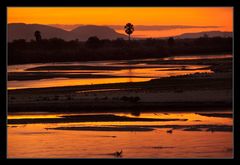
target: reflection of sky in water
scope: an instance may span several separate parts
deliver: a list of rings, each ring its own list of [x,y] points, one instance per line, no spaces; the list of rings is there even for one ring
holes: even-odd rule
[[[204,55],[198,56],[194,55],[188,56],[178,56],[159,58],[145,59],[127,60],[120,60],[116,61],[118,62],[109,60],[107,61],[98,61],[80,62],[65,62],[51,63],[47,63],[43,64],[43,63],[30,64],[26,64],[12,65],[8,66],[8,72],[21,72],[25,70],[26,69],[35,67],[52,65],[53,66],[65,65],[70,66],[82,65],[93,66],[126,66],[126,64],[121,64],[130,61],[137,61],[142,62],[144,63],[135,64],[138,66],[144,66],[146,65],[144,62],[160,60],[187,60],[206,59],[217,59],[230,58],[233,56],[230,54],[225,54],[223,55]],[[155,65],[150,65],[153,66]],[[164,65],[167,66],[169,65]]]
[[[134,126],[169,125],[196,125],[205,124],[232,125],[233,120],[230,118],[212,117],[202,116],[195,113],[187,112],[178,113],[168,112],[141,113],[137,115],[129,113],[115,113],[115,115],[140,118],[167,118],[188,119],[188,121],[167,121],[163,122],[159,121],[149,122],[94,122],[72,123],[33,124],[17,125],[9,125],[8,130],[8,157],[11,158],[23,157],[28,158],[115,158],[112,154],[117,151],[123,150],[123,158],[217,158],[232,158],[233,136],[232,132],[220,132],[190,131],[174,130],[172,134],[165,133],[169,128],[158,128],[153,131],[145,132],[120,132],[114,131],[110,132],[104,131],[74,131],[52,130],[47,130],[44,128],[87,126],[117,126],[130,125]],[[25,81],[8,81],[8,88],[41,87],[93,84],[114,82],[133,82],[146,81],[153,78],[162,77],[200,72],[209,72],[209,69],[201,69],[208,66],[189,65],[185,65],[184,69],[194,69],[192,70],[182,70],[182,65],[150,65],[157,68],[130,69],[125,69],[112,71],[108,70],[80,70],[78,72],[93,72],[96,74],[105,74],[123,76],[139,76],[139,78],[100,78],[96,79],[88,78],[75,79],[59,78]],[[45,113],[38,112],[34,113],[9,113],[8,119],[18,119],[29,118],[33,119],[40,118],[50,118],[54,119],[67,114],[57,113]],[[67,63],[54,63],[53,65],[70,65],[115,66],[127,66],[120,61],[101,62]],[[8,66],[8,72],[21,72],[25,69],[40,66],[52,65],[53,64],[32,64],[12,66]],[[190,56],[173,57],[173,60],[181,60],[185,57],[185,60],[198,59],[198,56]],[[143,61],[139,63],[130,66],[150,66]],[[62,70],[68,74],[75,74],[78,70],[66,70]],[[205,59],[218,58],[218,56],[204,56]],[[153,61],[157,59],[144,60],[147,61]],[[77,115],[69,113],[67,115]],[[164,60],[172,60],[167,58]]]
[[[133,157],[146,158],[176,158],[208,157],[215,158],[232,157],[232,132],[220,132],[190,131],[174,130],[172,134],[165,133],[170,128],[156,128],[155,130],[146,132],[137,132],[99,131],[73,131],[51,130],[47,130],[44,128],[50,128],[66,126],[72,127],[81,126],[110,126],[131,125],[137,126],[146,125],[161,125],[174,124],[178,125],[211,124],[223,124],[232,125],[232,119],[228,118],[211,117],[201,116],[194,113],[183,112],[181,113],[157,113],[143,113],[138,117],[157,118],[185,118],[189,119],[188,121],[162,122],[95,122],[73,123],[34,124],[21,125],[17,125],[17,127],[11,127],[14,125],[9,125],[8,130],[8,157],[22,157],[31,158],[35,157],[46,158],[52,157],[53,158],[63,157],[68,158],[114,158],[113,153],[122,149],[123,151],[123,158]],[[42,118],[42,114],[35,115],[33,114],[28,115],[24,114],[17,114],[13,115],[10,115],[9,118]],[[55,118],[65,114],[50,113],[50,114],[43,113],[49,117]],[[116,115],[135,117],[128,113],[116,113]],[[67,114],[71,116],[76,114]],[[193,121],[197,119],[201,121]]]
[[[149,78],[71,78],[73,79],[67,78],[53,78],[51,79],[32,80],[24,81],[9,81],[8,84],[8,88],[9,90],[14,89],[34,88],[56,87],[70,86],[83,85],[89,85],[104,84],[115,83],[134,82],[138,82],[147,81],[151,79]]]
[[[181,125],[181,124],[185,125],[198,124],[217,124],[232,125],[232,118],[214,117],[210,117],[197,114],[197,112],[193,113],[189,112],[183,112],[179,113],[175,112],[165,112],[167,113],[161,112],[147,113],[145,112],[139,113],[139,116],[137,116],[129,112],[129,113],[125,112],[127,113],[114,113],[115,114],[113,115],[121,116],[125,116],[133,118],[139,118],[137,117],[143,118],[164,119],[189,119],[186,121],[166,121],[162,122],[162,121],[140,122],[94,122],[72,123],[68,123],[65,125],[96,125],[100,126],[105,125],[126,125],[130,124],[135,125],[157,125],[176,124]],[[47,118],[59,118],[62,116],[71,115],[69,116],[76,115],[90,115],[109,114],[113,114],[113,113],[60,113],[40,113],[36,114],[32,113],[25,114],[27,113],[13,113],[8,115],[8,119],[27,119],[32,118],[30,119]],[[228,112],[218,112],[221,113],[230,113]]]
[[[132,60],[130,61],[140,61],[135,64],[126,64],[127,60],[113,61],[99,61],[83,62],[61,63],[34,64],[16,65],[8,66],[8,72],[29,72],[24,69],[32,68],[40,66],[50,66],[48,65],[59,66],[63,65],[70,66],[75,66],[79,65],[90,66],[114,66],[123,67],[122,69],[116,70],[94,70],[90,69],[76,70],[52,70],[30,71],[33,72],[62,72],[63,78],[53,78],[37,80],[10,81],[8,81],[8,89],[38,88],[51,87],[73,86],[80,85],[90,85],[112,83],[139,82],[148,81],[154,78],[159,78],[173,76],[190,74],[197,73],[213,73],[206,65],[182,65],[160,64],[147,64],[146,61],[167,60],[181,60],[204,59],[209,59],[228,58],[233,56],[231,55],[205,55],[203,56],[181,56],[177,57],[152,59]],[[101,75],[118,76],[122,76],[115,78],[64,78],[64,73],[65,74],[82,74]],[[130,67],[128,66],[135,67],[144,67],[142,68],[123,69],[125,67]]]
[[[191,60],[206,59],[221,59],[228,58],[232,58],[232,55],[231,54],[228,54],[224,55],[204,55],[204,57],[202,56],[179,56],[169,57],[163,58],[164,61],[171,60]]]

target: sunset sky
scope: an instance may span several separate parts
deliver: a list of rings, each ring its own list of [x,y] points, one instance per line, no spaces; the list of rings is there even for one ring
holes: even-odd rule
[[[180,34],[190,32],[211,31],[215,30],[222,31],[233,31],[233,8],[229,7],[184,7],[144,7],[90,7],[47,7],[8,7],[8,23],[24,23],[33,24],[33,23],[50,25],[62,28],[66,30],[70,30],[79,25],[106,25],[110,26],[120,33],[124,33],[123,28],[122,28],[127,22],[131,22],[135,27],[135,31],[132,36],[139,37],[162,37]]]

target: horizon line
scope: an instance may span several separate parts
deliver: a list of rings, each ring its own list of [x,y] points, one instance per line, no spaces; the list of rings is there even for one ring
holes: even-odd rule
[[[138,27],[137,31],[162,31],[178,29],[199,29],[216,28],[220,28],[225,26],[221,26],[205,25],[207,26],[201,25],[175,25],[139,25],[141,24],[133,26]],[[44,25],[53,27],[61,29],[67,31],[71,31],[79,27],[84,26],[102,26],[109,27],[115,30],[123,30],[124,25],[114,25],[108,24],[110,25],[104,24],[82,24],[49,24],[33,23],[15,22],[11,22],[13,23],[7,23],[7,25],[12,24],[18,24],[35,25],[33,24],[40,25]],[[233,28],[232,30],[209,30],[212,31],[231,32],[233,32]],[[61,26],[66,26],[65,28]],[[198,31],[201,32],[203,31]]]

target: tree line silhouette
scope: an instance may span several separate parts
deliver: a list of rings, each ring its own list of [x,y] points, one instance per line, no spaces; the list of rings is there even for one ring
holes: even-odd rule
[[[146,58],[157,58],[176,55],[203,54],[228,53],[232,53],[232,38],[227,38],[215,37],[211,38],[206,36],[194,39],[176,39],[172,37],[164,39],[158,39],[150,38],[139,40],[130,40],[130,31],[129,34],[129,41],[119,38],[115,40],[101,39],[95,36],[89,37],[87,41],[72,40],[68,41],[58,38],[45,39],[41,37],[40,31],[34,33],[36,40],[27,41],[23,39],[15,40],[12,42],[8,43],[8,63],[10,64],[34,63],[49,62],[66,62],[77,61],[100,60],[114,60]]]

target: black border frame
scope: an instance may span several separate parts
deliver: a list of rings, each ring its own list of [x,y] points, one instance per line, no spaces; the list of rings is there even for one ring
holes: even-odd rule
[[[240,108],[238,99],[240,92],[238,86],[240,83],[237,77],[237,73],[240,67],[239,36],[240,36],[239,20],[240,20],[240,0],[157,0],[147,0],[149,1],[138,0],[137,2],[131,1],[102,1],[98,0],[92,1],[86,1],[66,0],[68,1],[52,0],[45,1],[43,0],[39,1],[29,0],[9,0],[6,2],[1,2],[0,7],[0,22],[1,42],[0,46],[1,54],[0,52],[1,62],[0,68],[1,76],[0,86],[1,92],[0,93],[1,98],[0,121],[0,159],[7,159],[7,127],[6,125],[7,121],[6,117],[7,107],[7,82],[2,80],[7,80],[7,71],[6,67],[7,61],[6,35],[7,15],[7,7],[28,6],[28,7],[35,6],[48,7],[46,6],[52,7],[56,6],[63,7],[77,6],[81,7],[88,6],[102,7],[107,6],[112,7],[116,6],[129,7],[149,7],[153,6],[166,7],[196,7],[230,7],[234,7],[234,28],[233,32],[234,36],[233,38],[234,58],[234,63],[233,67],[234,75],[233,90],[234,96],[233,100],[234,106],[234,141],[234,159],[240,160],[240,143],[239,141],[240,137],[239,132],[240,134]]]
[[[1,134],[0,141],[0,159],[5,158],[6,158],[6,153],[7,147],[6,142],[7,138],[7,134],[6,121],[7,123],[6,116],[7,105],[6,94],[7,91],[6,84],[7,86],[6,82],[2,81],[0,82],[1,96],[0,94],[1,100],[0,120],[0,130]],[[2,26],[1,29],[1,37],[2,35],[1,44],[1,49],[0,47],[1,53],[1,63],[0,68],[1,76],[2,80],[6,80],[6,71],[7,73],[6,66],[6,26]],[[6,17],[3,17],[7,14],[5,14],[6,9],[4,6],[0,5],[0,15],[3,16],[0,20],[0,25],[6,25]]]

